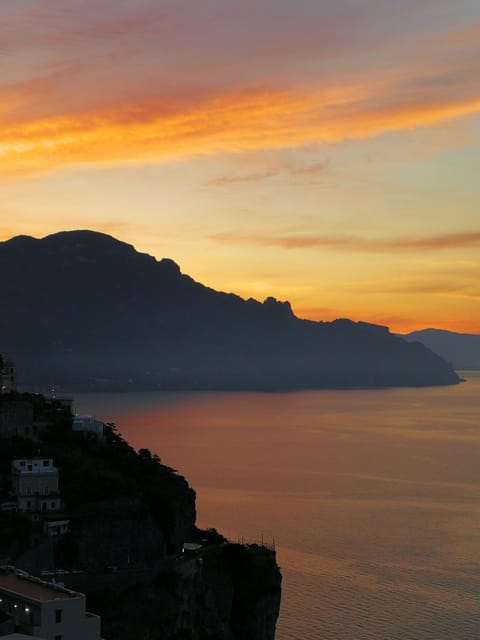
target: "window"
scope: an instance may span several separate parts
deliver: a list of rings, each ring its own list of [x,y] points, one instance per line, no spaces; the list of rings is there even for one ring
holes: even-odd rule
[[[49,465],[49,460],[43,460],[43,465],[44,467],[48,467]]]
[[[62,619],[62,609],[56,609],[55,612],[55,622],[57,623],[61,623]]]
[[[62,640],[62,635],[56,635],[54,638],[54,640]]]
[[[51,509],[54,510],[56,509],[56,502],[52,501],[51,504]]]

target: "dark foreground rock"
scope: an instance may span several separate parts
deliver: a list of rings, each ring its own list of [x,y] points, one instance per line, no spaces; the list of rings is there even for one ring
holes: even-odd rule
[[[227,544],[206,547],[192,556],[163,562],[152,577],[145,581],[139,580],[124,586],[121,574],[114,575],[110,584],[96,588],[94,581],[83,587],[86,591],[90,608],[102,615],[102,629],[105,636],[119,640],[149,639],[154,640],[274,640],[281,595],[281,575],[275,560],[275,553],[263,547]]]
[[[41,414],[50,423],[36,438],[0,437],[0,503],[10,502],[10,466],[13,458],[41,455],[52,458],[59,471],[61,496],[64,501],[63,512],[32,514],[0,510],[0,563],[10,564],[45,579],[55,579],[87,595],[88,609],[102,617],[102,636],[109,640],[273,640],[280,605],[281,577],[274,550],[263,546],[232,544],[214,530],[202,531],[195,527],[195,493],[183,477],[146,449],[134,450],[121,436],[114,425],[105,425],[105,440],[98,441],[71,431],[71,414],[56,402],[23,393],[21,402],[31,402],[35,415]],[[68,521],[69,533],[57,536],[48,536],[43,525],[51,519]]]

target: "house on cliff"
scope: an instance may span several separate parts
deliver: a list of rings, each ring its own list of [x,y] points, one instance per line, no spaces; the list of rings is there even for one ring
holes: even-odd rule
[[[17,502],[18,511],[25,512],[54,512],[60,510],[62,506],[62,501],[59,494],[59,470],[54,466],[53,459],[37,457],[30,459],[14,459],[12,463],[11,472],[12,490]]]
[[[75,416],[72,425],[72,430],[76,432],[80,432],[89,437],[99,440],[104,440],[104,423],[100,421],[96,420],[94,416],[85,415],[87,416]]]
[[[18,640],[26,637],[30,640],[37,638],[53,640],[101,640],[100,628],[101,622],[99,617],[86,611],[86,599],[84,594],[64,588],[54,583],[44,582],[10,566],[2,566],[0,570],[0,612],[2,616],[0,624],[0,638],[9,638]]]

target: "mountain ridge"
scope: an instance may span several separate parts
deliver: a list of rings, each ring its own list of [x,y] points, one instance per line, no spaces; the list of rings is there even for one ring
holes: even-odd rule
[[[408,386],[457,383],[459,379],[448,364],[423,346],[409,343],[391,334],[387,327],[343,319],[327,323],[296,318],[289,303],[268,298],[262,303],[250,298],[246,300],[232,293],[219,292],[182,273],[179,266],[169,258],[158,260],[111,236],[87,230],[59,232],[40,239],[20,235],[0,244],[0,271],[3,275],[2,301],[6,313],[0,315],[1,348],[16,360],[25,384],[48,384],[76,389],[273,389]]]
[[[480,334],[453,332],[453,331],[431,328],[411,332],[401,337],[409,341],[416,341],[420,342],[452,364],[455,369],[466,370],[476,370],[480,369]]]

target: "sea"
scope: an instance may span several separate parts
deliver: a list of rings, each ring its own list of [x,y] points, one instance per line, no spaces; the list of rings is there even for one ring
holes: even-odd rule
[[[197,521],[200,527],[214,527],[234,541],[274,544],[283,576],[281,611],[277,627],[276,640],[478,640],[480,636],[480,372],[460,372],[466,381],[456,386],[375,390],[301,391],[287,393],[213,392],[75,394],[76,411],[116,424],[123,436],[136,448],[145,447],[158,454],[163,462],[179,471],[197,492]]]

